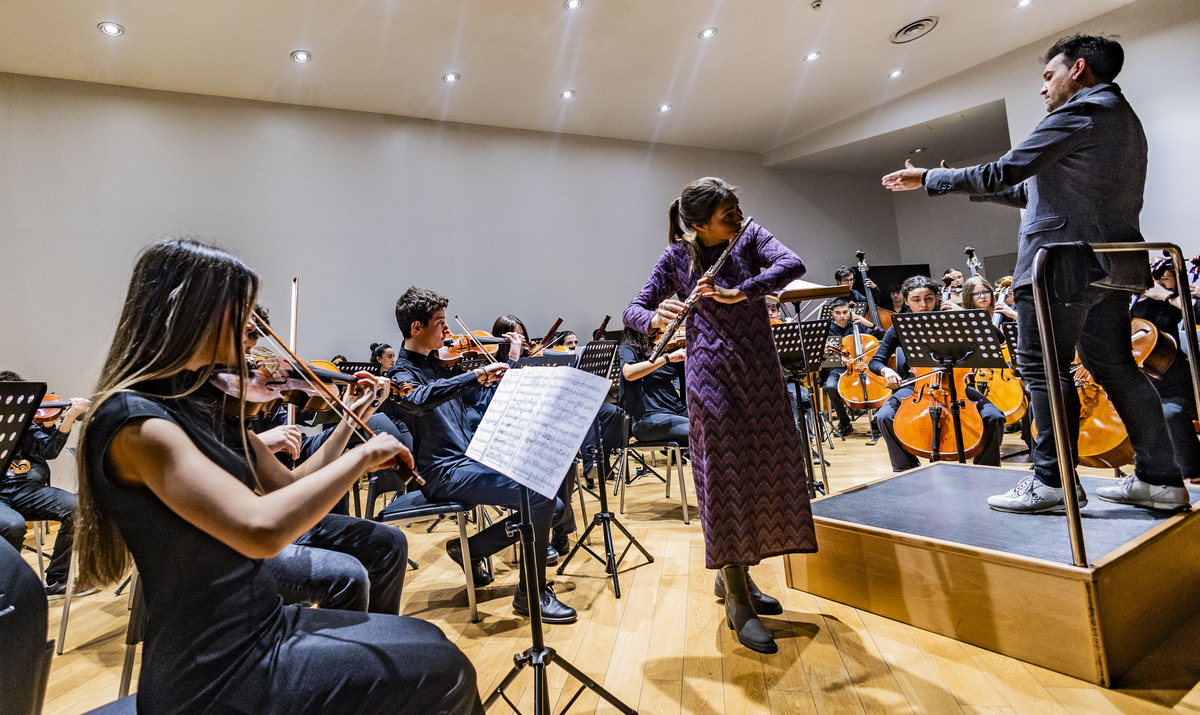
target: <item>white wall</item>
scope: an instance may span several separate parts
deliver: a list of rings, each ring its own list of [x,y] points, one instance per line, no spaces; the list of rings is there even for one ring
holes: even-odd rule
[[[228,247],[257,267],[264,279],[264,301],[284,325],[291,275],[301,275],[301,353],[314,359],[340,352],[362,360],[372,340],[399,341],[393,313],[396,298],[412,283],[440,291],[474,329],[489,329],[497,314],[514,312],[539,336],[559,314],[568,328],[590,333],[606,312],[618,318],[665,246],[666,206],[687,181],[713,173],[741,186],[744,208],[808,261],[812,278],[826,282],[857,246],[889,261],[899,258],[891,199],[872,185],[763,169],[759,156],[488,128],[0,74],[0,241],[3,264],[0,364],[70,395],[89,391],[111,338],[135,254],[163,234],[193,234]]]
[[[1117,81],[1142,120],[1149,143],[1149,168],[1141,226],[1147,240],[1178,242],[1189,255],[1200,253],[1200,236],[1194,228],[1200,220],[1200,205],[1192,197],[1192,175],[1200,160],[1200,83],[1195,76],[1195,68],[1200,67],[1200,3],[1193,0],[1141,0],[1075,27],[1052,32],[1038,42],[894,100],[858,116],[793,141],[763,156],[766,166],[906,127],[998,99],[1004,99],[1013,146],[1022,141],[1046,114],[1040,95],[1041,54],[1059,37],[1076,32],[1117,35],[1126,52],[1126,63]],[[934,247],[913,242],[924,234],[911,228],[924,222],[935,228],[953,224],[955,214],[962,211],[1001,212],[1002,208],[967,204],[964,197],[896,197],[896,211],[905,261]],[[1016,229],[1010,235],[1010,247],[1005,252],[1015,250]]]

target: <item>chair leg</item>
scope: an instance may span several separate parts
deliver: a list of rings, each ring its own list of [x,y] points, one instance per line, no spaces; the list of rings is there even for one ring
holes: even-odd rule
[[[360,478],[356,480],[353,486],[353,499],[355,516],[358,518],[362,518],[363,511],[362,511],[360,491],[361,491],[361,483],[362,479],[360,474]]]
[[[578,499],[583,523],[588,523],[588,518],[586,508],[585,500],[582,493],[582,486],[580,483],[580,479],[579,472],[582,470],[576,470],[575,475],[575,489],[573,490]]]
[[[457,519],[462,556],[465,567],[464,570],[471,622],[475,623],[479,621],[475,589],[473,584],[474,576],[474,570],[471,566],[471,559],[466,526],[466,512],[458,512]]]
[[[685,479],[682,467],[682,456],[681,449],[676,448],[675,454],[677,459],[676,468],[679,481],[679,489],[683,513],[683,519],[685,524],[690,524],[690,517]],[[670,480],[668,478],[668,485]]]
[[[119,688],[119,697],[124,697],[129,694],[135,657],[138,644],[143,640],[144,616],[144,594],[141,593],[140,580],[135,568],[132,576],[133,580],[130,590],[131,598],[133,605],[130,611],[130,617],[126,637],[126,649]]]
[[[65,646],[65,638],[71,602],[73,597],[75,582],[77,562],[77,553],[73,550],[69,566],[69,570],[60,623],[59,633],[56,648],[56,654],[62,656]]]
[[[625,503],[628,461],[628,455],[630,448],[628,443],[622,451],[620,462],[620,469],[617,475],[616,480],[620,490],[619,513],[625,514]]]
[[[37,553],[39,574],[42,581],[45,582],[44,552],[44,534],[46,526],[46,522],[38,520],[34,522],[35,534],[35,544]]]
[[[665,485],[665,494],[666,498],[670,499],[671,481],[671,464],[667,464],[667,477],[664,481]],[[677,457],[677,448],[673,447],[667,447],[667,457],[669,461]],[[676,458],[676,465],[680,464]]]

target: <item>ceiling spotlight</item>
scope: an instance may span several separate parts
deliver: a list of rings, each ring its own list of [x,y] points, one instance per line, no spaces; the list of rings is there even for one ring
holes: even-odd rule
[[[805,61],[810,62],[818,59],[822,54],[818,51],[814,51],[805,56]]]
[[[442,78],[445,83],[454,83],[460,80],[460,74],[453,72],[445,74]]]
[[[311,61],[312,57],[311,52],[304,50],[297,50],[290,54],[294,62],[303,64]]]
[[[102,22],[97,27],[102,33],[108,36],[115,37],[124,34],[125,30],[121,25],[114,22]]]
[[[713,37],[717,32],[717,28],[713,27],[702,29],[702,31],[698,35],[700,39],[709,39]]]
[[[903,69],[896,69],[890,73],[889,78],[894,79],[900,77],[903,73]]]
[[[661,113],[665,113],[671,110],[672,106],[669,104],[663,104],[657,109]]]
[[[565,0],[563,7],[568,10],[576,10],[580,8],[583,4],[583,0]]]
[[[1033,0],[1018,0],[1015,7],[1021,8],[1029,6]]]
[[[570,99],[576,95],[574,90],[569,89],[564,91],[559,95],[563,100]]]
[[[910,152],[913,154],[918,154],[924,151],[926,149],[923,147],[917,147]]]

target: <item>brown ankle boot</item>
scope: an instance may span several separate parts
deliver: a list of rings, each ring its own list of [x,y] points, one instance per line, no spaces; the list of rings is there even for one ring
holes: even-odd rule
[[[766,654],[777,653],[778,647],[769,629],[759,620],[751,602],[745,573],[739,565],[722,568],[726,589],[725,608],[728,626],[736,632],[739,643],[754,651]]]

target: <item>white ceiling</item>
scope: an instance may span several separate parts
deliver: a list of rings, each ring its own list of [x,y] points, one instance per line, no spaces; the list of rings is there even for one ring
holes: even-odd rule
[[[807,0],[585,0],[581,9],[569,11],[553,0],[0,0],[0,71],[192,93],[355,110],[486,125],[755,152],[762,152],[1128,3],[1133,0],[1036,0],[1027,8],[1015,8],[1016,0],[826,0],[817,12]],[[892,45],[887,38],[903,25],[931,14],[941,20],[932,34],[908,44]],[[126,35],[110,39],[95,29],[104,20],[124,25]],[[298,48],[314,53],[308,65],[294,64],[289,55]],[[710,25],[719,28],[715,38],[700,41],[697,33]],[[448,86],[440,78],[450,71],[462,73],[462,81]],[[558,98],[563,89],[577,90],[571,101]],[[807,64],[804,56],[813,49],[823,55]],[[900,79],[887,78],[896,67],[905,69]],[[656,111],[663,102],[673,106],[667,114]]]

